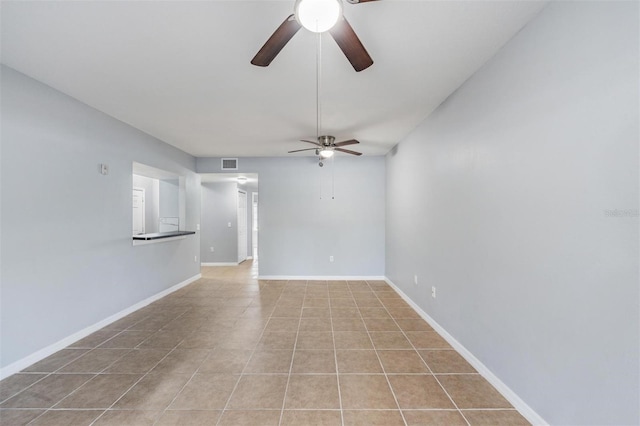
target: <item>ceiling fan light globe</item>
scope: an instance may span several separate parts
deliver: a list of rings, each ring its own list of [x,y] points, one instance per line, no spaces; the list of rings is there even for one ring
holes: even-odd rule
[[[294,13],[297,20],[302,26],[310,31],[318,33],[327,31],[335,25],[342,14],[342,5],[340,0],[296,0],[294,8]]]
[[[326,159],[331,157],[334,155],[334,151],[330,149],[324,149],[320,151],[320,156],[324,159]]]

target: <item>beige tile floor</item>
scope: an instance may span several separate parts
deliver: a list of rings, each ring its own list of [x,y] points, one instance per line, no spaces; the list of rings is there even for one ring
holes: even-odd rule
[[[204,267],[202,279],[100,330],[0,383],[0,425],[384,425],[513,425],[528,424],[524,418],[385,283],[378,281],[257,281],[257,264],[248,261],[237,267]]]

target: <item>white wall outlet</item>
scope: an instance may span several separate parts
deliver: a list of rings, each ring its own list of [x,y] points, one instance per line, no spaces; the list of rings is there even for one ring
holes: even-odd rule
[[[227,224],[228,228],[231,228],[232,225],[231,222],[228,222],[228,226]]]
[[[103,175],[108,175],[109,171],[109,166],[106,164],[102,163],[101,165],[100,163],[100,173]]]
[[[214,247],[210,247],[210,252],[214,253],[212,252],[214,252]]]
[[[414,285],[417,285],[418,283],[418,277],[416,273],[414,276]]]
[[[431,294],[432,298],[436,298],[436,287],[434,286],[432,286],[431,290]]]
[[[198,255],[194,256],[194,263],[197,263],[197,256]]]
[[[200,224],[196,224],[196,230],[199,231],[200,229]]]
[[[332,256],[329,256],[329,260],[330,262],[334,262],[334,256],[330,255]]]

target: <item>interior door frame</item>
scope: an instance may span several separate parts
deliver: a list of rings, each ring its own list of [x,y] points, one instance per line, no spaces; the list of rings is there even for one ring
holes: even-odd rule
[[[252,192],[251,203],[251,215],[252,219],[251,223],[252,241],[252,245],[251,249],[252,253],[252,256],[254,260],[258,258],[258,247],[259,243],[258,236],[258,221],[255,217],[259,217],[258,207],[259,197],[259,192]],[[255,204],[255,209],[253,208]],[[255,223],[255,228],[253,227]]]
[[[145,188],[137,187],[133,187],[131,192],[136,191],[140,191],[142,196],[141,195],[142,217],[142,233],[143,235],[146,231],[146,223],[145,219],[146,217],[146,206],[145,199],[146,197]],[[133,199],[132,200],[132,216],[133,216]],[[133,217],[132,218],[132,235],[133,233]],[[132,194],[132,199],[133,197],[133,192]]]
[[[238,265],[244,261],[248,259],[248,249],[247,245],[248,241],[247,234],[248,206],[248,202],[247,191],[239,188],[237,190],[238,195],[236,204],[238,221],[237,226],[237,240],[238,248],[237,259]],[[244,239],[243,243],[245,248],[244,253],[244,257],[242,260],[240,254],[240,240],[241,242],[240,233],[241,227],[240,225],[241,221],[244,225]],[[244,194],[245,203],[244,210],[244,216],[242,219],[240,216],[240,193]]]

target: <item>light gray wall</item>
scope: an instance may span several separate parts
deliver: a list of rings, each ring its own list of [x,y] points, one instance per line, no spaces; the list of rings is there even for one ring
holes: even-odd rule
[[[639,382],[638,169],[639,114],[638,101],[638,2],[552,2],[522,31],[387,156],[386,275],[550,424],[639,424]],[[437,299],[430,298],[431,286],[437,286]],[[419,285],[413,285],[413,274],[419,275]]]
[[[159,183],[158,179],[150,178],[145,176],[133,175],[133,187],[137,187],[145,189],[145,233],[151,233],[158,232],[159,222],[158,224],[159,212],[159,207],[160,203],[159,198]]]
[[[222,183],[202,183],[201,248],[201,260],[205,263],[236,263],[238,258],[237,217],[237,184],[232,182]],[[214,252],[210,252],[210,247],[214,247]],[[230,221],[232,227],[227,227]]]
[[[159,204],[159,213],[160,217],[180,217],[179,208],[179,179],[159,179],[159,186],[160,199]]]
[[[193,157],[85,105],[45,85],[3,66],[1,70],[2,144],[1,173],[2,190],[1,237],[1,366],[6,366],[79,331],[199,273],[199,261],[194,263],[194,256],[199,257],[199,235],[194,235],[183,240],[133,247],[131,235],[132,223],[132,162],[136,161],[186,177],[187,229],[194,230],[200,216],[200,183]],[[108,163],[110,170],[107,176],[100,175],[99,163]]]
[[[323,168],[318,168],[317,159],[310,157],[268,158],[239,158],[239,172],[259,174],[259,272],[261,276],[384,276],[384,238],[385,168],[384,157],[370,157],[350,158],[339,156],[335,160],[335,199],[331,198],[332,167],[330,162]],[[197,171],[201,173],[220,173],[220,158],[197,158]],[[329,263],[329,255],[334,255],[335,262]]]

